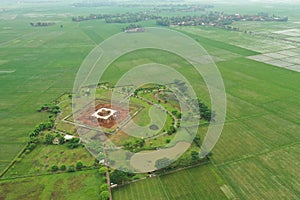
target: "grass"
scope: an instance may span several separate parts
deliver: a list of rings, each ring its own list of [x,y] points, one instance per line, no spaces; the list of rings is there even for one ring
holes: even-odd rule
[[[35,110],[41,105],[52,101],[63,93],[72,91],[73,84],[75,75],[82,61],[88,53],[95,45],[111,35],[120,31],[118,27],[105,25],[100,23],[94,30],[99,36],[98,40],[94,41],[91,35],[86,35],[85,31],[91,25],[87,23],[72,23],[69,18],[62,18],[55,16],[46,19],[49,21],[54,20],[58,20],[59,24],[51,27],[30,27],[29,22],[37,20],[22,14],[28,13],[28,9],[18,8],[13,8],[11,12],[17,12],[21,16],[16,20],[1,20],[0,27],[10,27],[10,29],[1,29],[0,49],[1,59],[6,60],[0,64],[0,70],[15,70],[15,73],[1,73],[0,83],[1,87],[0,94],[1,98],[0,117],[1,134],[0,135],[0,160],[7,160],[8,162],[1,162],[0,172],[7,166],[6,164],[16,156],[26,142],[28,134],[33,128],[37,124],[47,119],[47,115],[42,115]],[[49,6],[47,10],[52,12],[54,7]],[[59,28],[60,23],[64,25],[64,28]],[[61,12],[62,8],[56,8]],[[36,12],[34,8],[31,12]],[[101,31],[103,27],[106,31]],[[45,19],[41,16],[40,20]]]
[[[45,174],[50,172],[53,165],[57,165],[59,167],[63,165],[69,166],[72,165],[76,166],[77,161],[82,161],[83,165],[88,167],[92,167],[94,163],[94,159],[91,155],[86,149],[81,146],[75,149],[70,149],[65,145],[38,145],[33,151],[28,154],[24,154],[18,162],[6,173],[5,178],[10,177]]]
[[[220,28],[204,27],[179,27],[174,29],[186,32],[192,37],[197,38],[205,48],[209,50],[215,47],[231,52],[231,57],[233,53],[245,55],[255,55],[259,53],[266,53],[271,52],[278,51],[295,47],[295,45],[285,41],[281,40],[283,37],[277,34],[271,33],[279,29],[281,30],[285,28],[289,29],[295,26],[295,24],[291,22],[278,24],[277,22],[275,27],[274,25],[275,23],[269,23],[237,22],[232,25],[240,28],[241,32],[237,32],[219,29]],[[245,34],[244,31],[251,31],[257,34],[264,34],[268,36],[272,35],[275,39],[259,35],[253,35]],[[214,52],[210,51],[211,55],[215,55],[217,51]],[[224,53],[219,56],[224,58]]]
[[[283,164],[279,157],[278,150],[299,141],[299,135],[297,130],[299,129],[299,82],[300,78],[298,73],[279,68],[247,59],[248,52],[245,50],[238,56],[225,59],[216,63],[222,75],[226,87],[228,107],[228,111],[226,121],[222,135],[213,152],[212,163],[217,169],[217,173],[224,175],[224,184],[229,186],[232,195],[244,199],[264,199],[280,197],[284,198],[284,195],[291,199],[295,199],[299,188],[298,180],[295,164],[291,164],[291,170],[295,177],[293,177],[282,168]],[[214,40],[199,40],[199,43],[206,47],[209,53],[217,55],[217,51],[238,54],[239,51],[223,42],[219,43]],[[189,184],[189,194],[186,194],[178,185],[175,176],[182,178],[176,173],[171,180],[162,186],[165,188],[172,183],[176,184],[176,189],[169,189],[172,191],[170,199],[182,198],[187,195],[186,199],[193,199],[192,187],[196,184]],[[114,192],[115,199],[124,194],[130,195],[129,191],[143,190],[143,182],[138,182]],[[294,153],[298,151],[295,147],[292,152],[288,148],[284,151],[285,155],[284,163],[294,163],[296,158]],[[197,191],[200,197],[206,199],[215,199],[204,196],[205,188],[201,188]],[[207,127],[202,127],[199,131],[203,138]],[[274,154],[278,155],[277,159],[271,160],[270,157],[275,158]],[[189,69],[186,69],[183,73],[189,74]],[[261,163],[262,158],[269,164]],[[189,28],[182,28],[182,30],[189,30]],[[220,31],[220,38],[224,31]],[[133,199],[136,197],[128,196]],[[141,191],[139,195],[143,194]]]
[[[253,158],[250,159],[232,163],[228,165],[221,167],[221,171],[224,175],[226,179],[233,188],[238,196],[243,199],[281,199],[285,198],[290,199],[296,199],[299,194],[299,188],[297,182],[295,187],[293,184],[295,183],[295,179],[287,178],[282,176],[278,177],[277,175],[279,170],[279,174],[285,173],[285,171],[275,163],[279,162],[283,163],[277,157],[275,162],[269,163],[273,168],[275,166],[276,170],[273,170],[259,159]],[[262,156],[268,158],[271,154]],[[295,155],[292,151],[289,155]],[[285,160],[290,164],[291,160]],[[286,177],[291,177],[292,175],[290,174]],[[294,156],[290,157],[290,159]]]
[[[300,103],[299,73],[247,59],[247,56],[284,49],[292,45],[261,37],[211,28],[183,27],[179,30],[186,32],[200,43],[217,61],[216,63],[222,75],[226,87],[228,106],[227,118],[221,138],[214,149],[211,164],[160,177],[148,179],[113,190],[114,199],[202,199],[223,199],[236,197],[242,199],[297,199],[300,191],[298,157],[299,151]],[[16,71],[12,73],[0,73],[1,96],[0,119],[0,170],[4,169],[24,145],[28,138],[28,132],[39,122],[47,119],[47,115],[34,111],[42,104],[50,102],[66,91],[71,91],[75,75],[82,61],[91,49],[98,43],[121,30],[122,25],[107,25],[100,21],[92,21],[72,24],[69,19],[57,17],[49,18],[65,25],[63,29],[58,26],[39,28],[33,28],[28,25],[32,18],[24,15],[25,11],[15,8],[10,14],[19,14],[16,20],[0,20],[0,27],[12,27],[8,29],[1,29],[0,48],[1,59],[0,64],[0,71]],[[92,199],[97,199],[97,179],[93,171],[70,174],[59,174],[12,180],[0,181],[0,199],[42,199],[61,198],[80,199],[84,193]],[[104,77],[107,81],[115,82],[127,71],[135,66],[150,62],[156,62],[170,66],[186,76],[193,85],[199,98],[209,105],[210,97],[203,81],[186,61],[170,53],[146,49],[127,54],[117,59],[105,73]],[[42,161],[42,154],[51,152],[53,148],[46,150],[41,149],[41,154],[37,151],[27,155],[12,169],[19,173],[30,174],[36,169],[32,160]],[[256,23],[234,24],[240,28],[255,29],[263,33],[293,27],[291,23],[285,24],[269,24],[264,27]],[[289,8],[286,4],[278,7],[278,14],[291,14],[294,21],[299,20],[299,13],[295,11],[297,7]],[[223,7],[226,12],[244,12],[245,8],[228,5]],[[80,8],[76,12],[87,14],[98,10],[94,8],[90,10]],[[201,127],[199,133],[204,138],[207,127]],[[247,9],[252,13],[257,11],[257,5]],[[50,162],[61,164],[62,162],[54,159]],[[57,8],[61,13],[64,8]],[[53,10],[47,8],[48,13]],[[153,21],[148,23],[153,25]]]
[[[147,179],[143,181],[142,180],[143,184],[139,184],[142,182],[133,183],[131,184],[127,187],[122,187],[113,191],[113,198],[115,199],[130,200],[148,198],[149,200],[154,199],[152,200],[162,199],[160,200],[166,199],[166,195],[162,189],[161,187],[161,183],[159,178],[150,178],[152,179]]]
[[[71,173],[59,174],[53,175],[49,175],[34,177],[23,178],[14,180],[6,180],[0,182],[0,199],[26,199],[30,200],[31,199],[87,199],[85,198],[94,199],[98,199],[99,197],[100,186],[99,181],[100,178],[95,170],[86,171]]]
[[[113,198],[117,200],[119,199],[126,200],[144,199],[146,198],[150,200],[163,199],[167,199],[171,200],[176,199],[189,199],[194,200],[205,197],[205,199],[226,199],[226,197],[222,191],[221,187],[224,183],[221,177],[217,175],[214,168],[210,165],[206,165],[198,167],[189,169],[171,174],[158,177],[149,178],[135,183],[133,183],[127,186],[118,188],[113,190]]]

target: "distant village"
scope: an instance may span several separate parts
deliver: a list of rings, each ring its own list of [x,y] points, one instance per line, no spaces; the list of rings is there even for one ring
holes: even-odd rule
[[[274,15],[270,15],[267,13],[260,13],[253,15],[231,14],[226,14],[223,12],[210,11],[205,14],[198,15],[178,16],[166,17],[157,15],[158,12],[143,12],[116,14],[91,14],[88,16],[83,16],[73,17],[72,20],[74,22],[79,22],[89,20],[105,20],[106,23],[134,23],[151,20],[156,20],[156,24],[162,26],[210,26],[223,28],[237,31],[236,28],[231,26],[233,22],[238,21],[248,21],[269,22],[273,21],[280,22],[287,22],[289,17],[282,17]],[[138,28],[137,31],[142,31],[143,29]],[[130,32],[128,28],[124,32]],[[188,8],[192,10],[192,7]]]
[[[274,15],[270,16],[266,13],[259,13],[255,15],[246,15],[236,14],[230,15],[226,14],[223,12],[208,12],[210,13],[206,15],[196,16],[186,16],[168,17],[164,17],[157,20],[157,25],[166,26],[211,26],[222,27],[230,25],[235,21],[255,21],[264,22],[273,21],[284,22],[288,21],[288,17],[282,17],[276,16]]]

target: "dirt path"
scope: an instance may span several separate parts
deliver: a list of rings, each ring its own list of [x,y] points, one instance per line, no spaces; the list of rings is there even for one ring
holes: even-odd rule
[[[109,169],[107,165],[106,176],[108,187],[108,188],[110,195],[110,200],[114,199],[112,197],[112,193],[110,185],[110,182]]]

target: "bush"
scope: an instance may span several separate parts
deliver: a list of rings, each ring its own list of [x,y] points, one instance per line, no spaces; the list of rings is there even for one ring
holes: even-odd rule
[[[34,143],[30,143],[27,148],[29,150],[33,150],[36,146],[36,144]]]
[[[45,137],[45,144],[49,145],[52,144],[54,139],[55,139],[55,135],[48,133]]]
[[[80,170],[84,167],[82,162],[80,161],[76,163],[76,169],[79,170]]]
[[[127,173],[123,171],[118,170],[114,170],[110,175],[110,179],[112,183],[121,184],[126,183],[124,182],[128,181],[129,177],[128,179],[128,173]]]
[[[28,149],[26,149],[25,152],[25,154],[29,154],[31,151]]]
[[[80,139],[78,138],[72,138],[68,143],[68,147],[71,149],[77,148],[80,144],[79,145]]]
[[[57,165],[53,165],[51,168],[51,171],[54,172],[58,171],[59,169]]]
[[[108,184],[102,184],[100,187],[100,191],[103,191],[108,190]]]
[[[107,168],[105,167],[101,167],[100,169],[99,167],[98,173],[102,175],[105,175],[106,173]]]
[[[67,171],[70,172],[74,172],[75,170],[75,169],[74,165],[71,165],[69,166]]]
[[[60,169],[61,171],[65,171],[66,169],[66,165],[61,165]]]
[[[104,190],[106,191],[102,191],[100,194],[100,200],[108,200],[110,198],[110,194],[108,190]]]

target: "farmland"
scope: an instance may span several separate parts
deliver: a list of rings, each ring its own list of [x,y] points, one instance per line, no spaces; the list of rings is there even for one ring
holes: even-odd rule
[[[93,171],[89,171],[81,172],[74,174],[67,174],[47,175],[36,177],[30,177],[22,178],[14,180],[1,181],[0,186],[0,198],[3,199],[62,199],[87,199],[85,198],[95,199],[99,198],[99,176],[95,170]]]
[[[294,153],[299,146],[299,91],[300,77],[298,73],[250,60],[242,57],[240,57],[227,61],[216,62],[223,76],[227,92],[228,107],[227,120],[221,137],[213,152],[213,161],[214,165],[224,176],[224,180],[232,189],[233,194],[244,199],[259,199],[264,198],[268,199],[273,195],[280,196],[289,195],[289,199],[296,199],[299,193],[299,183],[296,181],[299,177],[299,171],[297,172],[284,169],[279,158],[270,161],[270,156],[274,157],[274,153],[279,156],[280,152],[284,153],[285,162],[292,164],[297,157]],[[115,197],[122,196],[125,189],[123,188],[114,192]],[[135,186],[129,186],[128,190],[141,187],[139,184],[144,185],[142,181],[134,184]],[[260,159],[267,159],[268,164],[261,164]],[[255,185],[256,181],[262,185],[253,188],[249,185]],[[206,128],[201,128],[200,133],[204,132]],[[205,188],[199,188],[199,194],[201,191]],[[286,173],[286,177],[281,175]],[[274,191],[269,189],[274,187]]]
[[[128,186],[122,187],[116,190],[113,194],[115,199],[133,200],[138,199],[142,199],[146,198],[150,200],[159,199],[198,199],[200,196],[206,199],[226,199],[226,197],[220,188],[225,188],[224,183],[221,178],[217,175],[212,166],[207,165],[207,166],[200,167],[189,169],[183,171],[177,172],[173,174],[150,178],[139,182],[133,183]],[[231,193],[227,191],[227,192],[230,197]]]
[[[290,21],[286,23],[266,22],[235,22],[233,26],[240,28],[240,33],[211,27],[175,27],[171,28],[189,36],[203,46],[215,62],[222,76],[226,88],[227,100],[227,113],[225,125],[221,136],[210,157],[210,162],[199,166],[149,178],[115,188],[112,193],[114,199],[139,199],[249,199],[300,199],[300,187],[299,155],[300,139],[300,74],[297,70],[299,65],[300,46],[297,28],[300,18],[297,5],[293,7],[276,5],[272,8],[251,4],[247,7],[218,4],[214,7],[230,13],[240,12],[255,13],[258,9],[268,12],[277,10],[277,14],[290,16]],[[103,12],[114,13],[132,11],[133,8],[110,7],[100,8],[73,8],[67,3],[60,7],[50,3],[47,8],[34,5],[31,9],[20,6],[10,6],[0,14],[0,88],[0,173],[8,166],[29,140],[28,135],[38,123],[48,121],[48,114],[36,110],[45,103],[52,102],[61,96],[61,107],[64,111],[60,117],[64,118],[71,113],[70,99],[62,93],[71,93],[76,74],[83,60],[95,46],[111,36],[122,31],[124,24],[107,24],[102,20],[93,20],[75,23],[71,21],[72,16],[84,15]],[[16,162],[0,180],[0,199],[99,199],[99,187],[102,178],[93,167],[94,159],[85,148],[69,149],[64,145],[57,146],[40,144],[31,152]],[[210,106],[210,96],[204,82],[187,61],[169,52],[151,49],[144,49],[128,53],[115,60],[103,75],[103,81],[116,83],[124,73],[136,66],[148,63],[158,63],[170,66],[188,78],[200,99]],[[49,172],[51,165],[75,165],[80,159],[88,169],[69,173],[60,171],[56,173]],[[56,129],[71,134],[77,134],[73,126],[59,121]],[[29,22],[44,21],[55,21],[56,25],[45,27],[31,27]],[[135,120],[147,125],[149,106],[145,105],[145,109]],[[110,137],[114,142],[122,144],[129,136],[120,133]],[[207,130],[207,126],[201,126],[197,132],[203,139]],[[98,91],[98,98],[109,98],[109,93]],[[156,26],[154,21],[140,22],[144,26]],[[163,146],[166,138],[152,142]],[[244,30],[257,32],[249,35]],[[143,97],[154,98],[145,93]],[[275,38],[266,37],[266,33]]]

